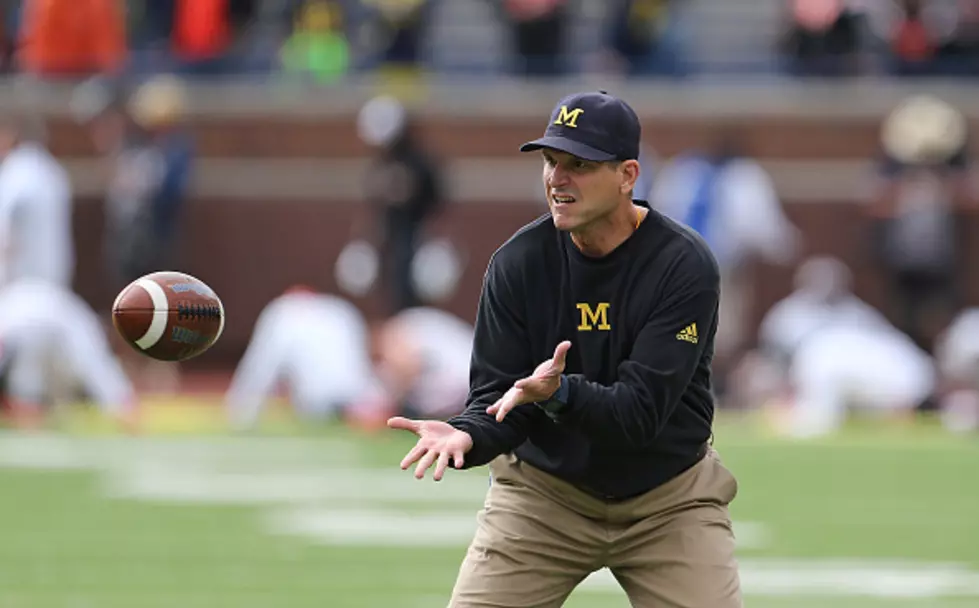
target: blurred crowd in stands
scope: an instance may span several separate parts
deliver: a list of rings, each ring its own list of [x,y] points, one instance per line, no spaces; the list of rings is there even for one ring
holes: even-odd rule
[[[886,73],[898,76],[967,76],[976,74],[979,67],[979,3],[974,0],[791,0],[790,26],[782,42],[782,49],[789,58],[793,73],[808,75],[856,75],[870,73]]]
[[[596,70],[636,77],[655,75],[680,76],[711,72],[711,56],[702,49],[728,39],[729,46],[715,50],[726,63],[742,49],[760,49],[760,57],[742,59],[747,71],[803,75],[838,76],[869,74],[968,76],[976,72],[979,59],[979,0],[771,0],[715,2],[692,0],[6,0],[2,1],[2,69],[52,78],[107,74],[142,74],[167,71],[189,76],[293,75],[306,81],[327,83],[365,72],[412,76],[420,73],[505,74],[545,77]]]

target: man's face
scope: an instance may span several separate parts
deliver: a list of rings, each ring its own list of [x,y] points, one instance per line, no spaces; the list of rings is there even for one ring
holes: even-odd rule
[[[548,204],[555,226],[560,230],[571,231],[580,229],[610,214],[621,201],[621,196],[631,190],[634,177],[630,178],[627,165],[636,161],[612,162],[598,162],[585,160],[567,153],[546,148],[543,152],[543,180]]]

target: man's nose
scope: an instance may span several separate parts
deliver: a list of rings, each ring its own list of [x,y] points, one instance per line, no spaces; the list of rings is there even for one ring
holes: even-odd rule
[[[568,171],[559,165],[555,165],[549,172],[547,182],[549,186],[559,186],[567,184],[568,180]]]

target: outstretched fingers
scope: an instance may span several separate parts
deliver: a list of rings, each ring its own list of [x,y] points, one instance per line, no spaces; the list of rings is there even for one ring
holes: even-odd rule
[[[416,420],[412,420],[404,417],[396,416],[391,418],[387,422],[387,426],[392,429],[406,430],[418,434],[421,428],[421,422]]]
[[[429,448],[419,461],[415,471],[415,476],[418,480],[424,478],[425,471],[432,466],[439,455],[437,451],[430,449]]]
[[[419,460],[426,452],[428,449],[419,442],[419,443],[414,446],[403,459],[400,465],[402,470],[406,470],[409,466]]]
[[[497,422],[502,422],[506,415],[517,405],[522,402],[521,398],[523,394],[521,390],[516,388],[511,388],[507,393],[485,411],[489,414],[495,416]]]
[[[433,475],[433,479],[436,481],[440,481],[448,467],[451,456],[448,451],[443,451],[438,457]]]

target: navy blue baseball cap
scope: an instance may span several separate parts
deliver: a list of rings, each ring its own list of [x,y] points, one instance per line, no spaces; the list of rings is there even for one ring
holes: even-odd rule
[[[526,152],[547,148],[562,151],[583,159],[597,162],[638,159],[640,150],[641,126],[637,114],[626,102],[604,91],[571,94],[559,101],[552,113],[543,137],[523,144],[519,151]]]

